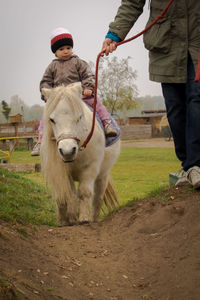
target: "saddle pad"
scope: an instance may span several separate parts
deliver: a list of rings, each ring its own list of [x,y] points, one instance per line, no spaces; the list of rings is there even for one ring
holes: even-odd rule
[[[114,137],[106,137],[105,135],[105,146],[108,147],[115,143],[120,137],[121,133],[120,128],[116,122],[115,121],[109,113],[110,120],[112,124],[115,128],[117,132],[117,135]],[[98,121],[104,133],[104,127],[102,122],[97,113],[96,114],[96,118]],[[92,112],[93,110],[93,108],[86,103],[85,103]]]

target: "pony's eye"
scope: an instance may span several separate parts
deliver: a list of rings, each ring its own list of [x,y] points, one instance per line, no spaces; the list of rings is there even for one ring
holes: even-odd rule
[[[54,119],[50,118],[49,121],[50,119],[51,123],[55,124],[55,123]]]

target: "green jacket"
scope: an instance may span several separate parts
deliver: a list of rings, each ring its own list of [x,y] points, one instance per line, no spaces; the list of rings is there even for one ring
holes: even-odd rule
[[[159,82],[172,83],[182,83],[186,82],[187,74],[187,63],[188,51],[192,58],[196,70],[198,60],[198,56],[200,44],[200,0],[174,0],[163,18],[158,21],[150,30],[145,33],[143,37],[145,46],[149,51],[149,68],[150,80]],[[119,8],[116,16],[114,22],[110,23],[109,31],[116,33],[123,41],[132,27],[137,19],[143,11],[143,7],[146,1],[147,0],[122,0],[122,4]],[[169,0],[151,0],[150,7],[150,15],[147,26],[159,15],[166,6]]]

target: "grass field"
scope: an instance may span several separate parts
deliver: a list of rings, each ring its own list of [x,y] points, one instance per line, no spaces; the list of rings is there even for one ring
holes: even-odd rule
[[[117,162],[114,166],[111,172],[121,205],[127,202],[127,201],[144,197],[150,193],[155,192],[161,188],[169,184],[169,173],[177,171],[180,167],[180,163],[175,156],[173,148],[124,148],[122,147],[120,156]],[[40,157],[31,157],[29,151],[19,152],[17,151],[12,154],[12,162],[17,163],[40,163]],[[44,185],[44,179],[40,173],[36,173],[32,174],[23,174],[23,176],[32,180],[40,184]]]
[[[52,199],[50,193],[47,188],[42,185],[36,183],[13,172],[9,172],[0,167],[0,218],[17,226],[16,229],[22,233],[24,229],[23,225],[27,223],[36,224],[41,224],[56,225],[56,214],[55,203]]]
[[[117,192],[119,196],[121,204],[123,204],[129,200],[131,200],[145,197],[149,194],[159,191],[163,187],[169,185],[169,173],[173,172],[177,172],[180,167],[180,163],[177,159],[174,153],[174,149],[170,148],[122,148],[120,157],[119,157],[118,161],[112,170],[112,174]]]
[[[169,173],[177,171],[180,167],[180,162],[176,159],[173,148],[128,148],[122,147],[120,156],[113,168],[111,172],[115,186],[121,205],[125,205],[127,202],[150,195],[158,194],[161,190],[169,185]],[[17,224],[17,229],[23,233],[24,228],[23,225],[24,223],[56,225],[55,203],[51,197],[49,192],[45,185],[44,179],[41,173],[24,173],[16,174],[11,172],[7,172],[0,167],[0,218],[10,221],[13,224]],[[40,163],[40,157],[31,157],[29,151],[16,151],[12,154],[11,163]]]

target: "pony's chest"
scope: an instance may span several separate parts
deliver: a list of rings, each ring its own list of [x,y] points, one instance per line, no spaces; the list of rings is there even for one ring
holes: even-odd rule
[[[76,161],[75,161],[71,164],[70,165],[70,173],[74,181],[78,181],[82,178],[83,174],[85,171],[86,170],[87,170],[89,166],[87,162],[82,159],[76,159]]]

